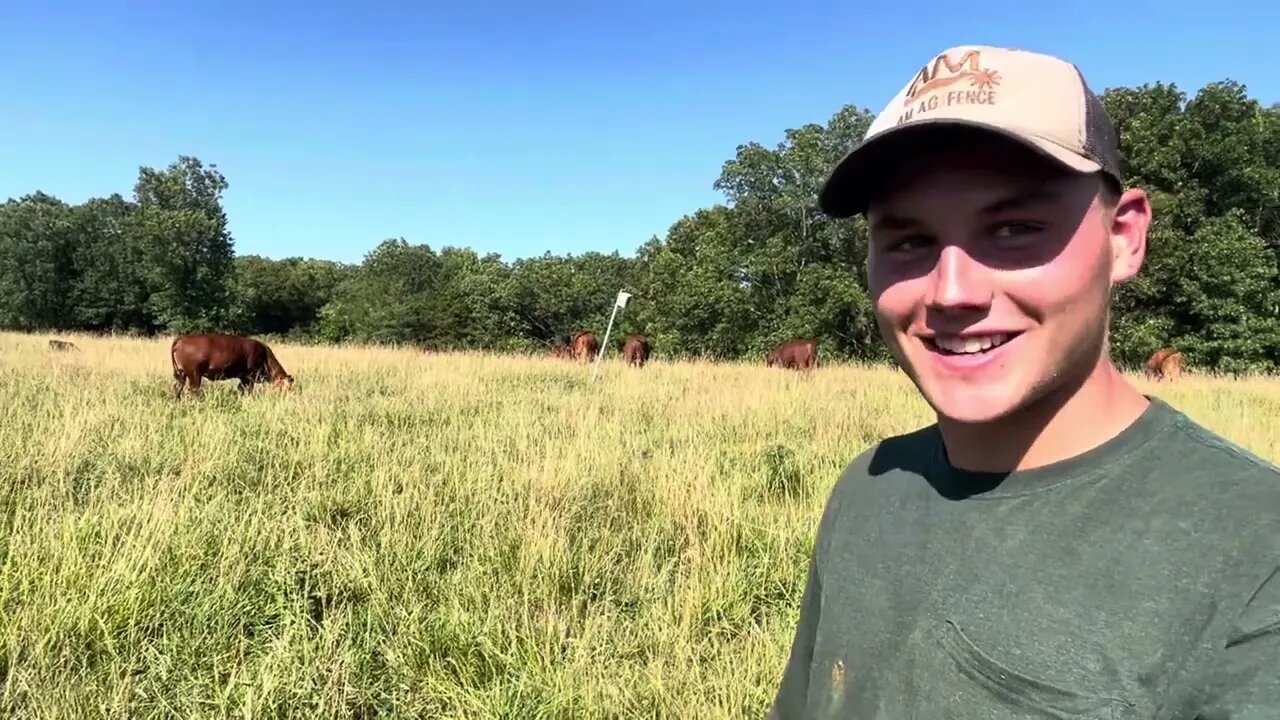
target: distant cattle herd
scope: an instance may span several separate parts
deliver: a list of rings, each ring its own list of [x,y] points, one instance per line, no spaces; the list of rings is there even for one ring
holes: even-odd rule
[[[249,392],[259,383],[283,389],[292,388],[295,379],[285,369],[268,345],[254,338],[222,333],[181,334],[170,346],[174,397],[180,398],[184,390],[199,396],[202,380],[239,380],[239,392]],[[792,339],[780,343],[763,356],[766,366],[808,372],[817,366],[817,342],[811,339]],[[593,331],[583,330],[550,345],[550,357],[585,362],[593,361],[601,352],[601,342]],[[1183,354],[1172,348],[1162,348],[1154,353],[1145,364],[1146,379],[1157,381],[1178,379],[1184,369]],[[641,368],[650,360],[652,345],[645,334],[631,334],[622,341],[621,356],[626,365]],[[79,351],[78,347],[70,342],[50,338],[47,345],[54,352]]]
[[[810,370],[816,365],[817,353],[817,342],[807,339],[795,339],[782,342],[764,356],[766,365],[801,370]],[[588,363],[599,356],[602,344],[594,332],[587,330],[581,330],[550,345],[548,353],[551,357]],[[631,334],[622,341],[621,355],[624,362],[633,367],[643,367],[651,357],[653,343],[645,334]]]

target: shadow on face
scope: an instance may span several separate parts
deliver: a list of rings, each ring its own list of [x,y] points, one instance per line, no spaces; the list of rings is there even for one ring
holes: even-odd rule
[[[890,173],[867,212],[871,233],[868,270],[874,287],[917,279],[935,270],[949,248],[964,255],[967,261],[995,272],[1029,270],[1055,263],[1078,236],[1104,253],[1107,234],[1105,218],[1095,203],[1101,187],[1099,176],[1073,172],[1018,143],[990,133],[959,128],[919,135],[903,162]]]

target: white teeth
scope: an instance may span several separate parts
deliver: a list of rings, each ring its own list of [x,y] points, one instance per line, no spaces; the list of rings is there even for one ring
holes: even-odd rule
[[[942,336],[937,336],[933,339],[939,347],[950,352],[968,354],[987,350],[1005,343],[1010,337],[1006,334],[995,334],[983,336],[970,336],[965,338]]]

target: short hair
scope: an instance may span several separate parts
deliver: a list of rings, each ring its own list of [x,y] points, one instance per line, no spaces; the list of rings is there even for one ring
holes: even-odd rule
[[[1101,171],[1098,175],[1100,182],[1099,200],[1104,209],[1109,211],[1115,209],[1123,192],[1123,188],[1115,178]]]

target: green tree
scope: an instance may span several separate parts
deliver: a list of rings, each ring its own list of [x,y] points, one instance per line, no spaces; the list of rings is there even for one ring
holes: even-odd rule
[[[254,255],[236,257],[232,285],[234,325],[242,332],[250,334],[291,334],[306,335],[314,332],[322,308],[335,297],[339,286],[351,269],[337,262],[296,257],[274,260]]]
[[[133,192],[138,209],[131,217],[131,235],[138,244],[149,290],[148,308],[159,326],[171,331],[195,331],[229,326],[231,320],[229,287],[233,270],[233,241],[227,229],[227,219],[221,204],[221,195],[229,185],[216,166],[206,167],[195,157],[182,156],[164,171],[142,167]]]
[[[77,235],[74,209],[60,200],[41,191],[0,205],[0,325],[23,330],[68,328],[72,314],[72,292],[75,281],[74,250]]]
[[[431,292],[435,286],[441,265],[439,256],[427,245],[412,245],[402,238],[384,240],[366,256],[363,263],[337,291],[334,299],[323,308],[320,315],[319,329],[322,336],[330,340],[353,340],[362,342],[418,344],[436,337],[437,318],[431,314]]]
[[[657,347],[663,347],[666,354],[728,358],[739,357],[750,349],[750,339],[759,326],[759,317],[750,302],[750,282],[743,264],[742,233],[730,208],[720,205],[699,211],[678,221],[662,240],[655,239],[641,248],[638,256],[642,268],[637,284],[641,297],[652,298],[652,302],[642,304],[634,311]]]
[[[79,240],[74,251],[75,277],[72,301],[75,308],[74,319],[76,326],[82,329],[119,331],[132,330],[151,332],[156,329],[155,319],[149,309],[149,290],[142,249],[132,231],[136,206],[116,193],[106,198],[94,198],[77,207]]]
[[[1234,372],[1275,369],[1280,346],[1275,329],[1280,320],[1275,300],[1280,290],[1276,267],[1280,242],[1280,217],[1280,111],[1249,98],[1243,86],[1230,80],[1205,85],[1191,101],[1173,85],[1161,83],[1107,90],[1102,99],[1117,124],[1128,185],[1144,187],[1151,196],[1155,217],[1150,233],[1147,260],[1139,276],[1117,292],[1112,322],[1114,352],[1123,363],[1136,367],[1160,346],[1175,345],[1196,367]]]
[[[621,290],[633,291],[636,274],[636,260],[623,257],[617,253],[588,252],[578,256],[555,256],[549,253],[540,257],[519,259],[513,264],[509,296],[514,330],[540,345],[563,339],[579,330],[592,330],[603,338],[617,293]],[[632,311],[646,303],[649,298],[641,292],[636,299]],[[636,328],[628,312],[628,328]]]

